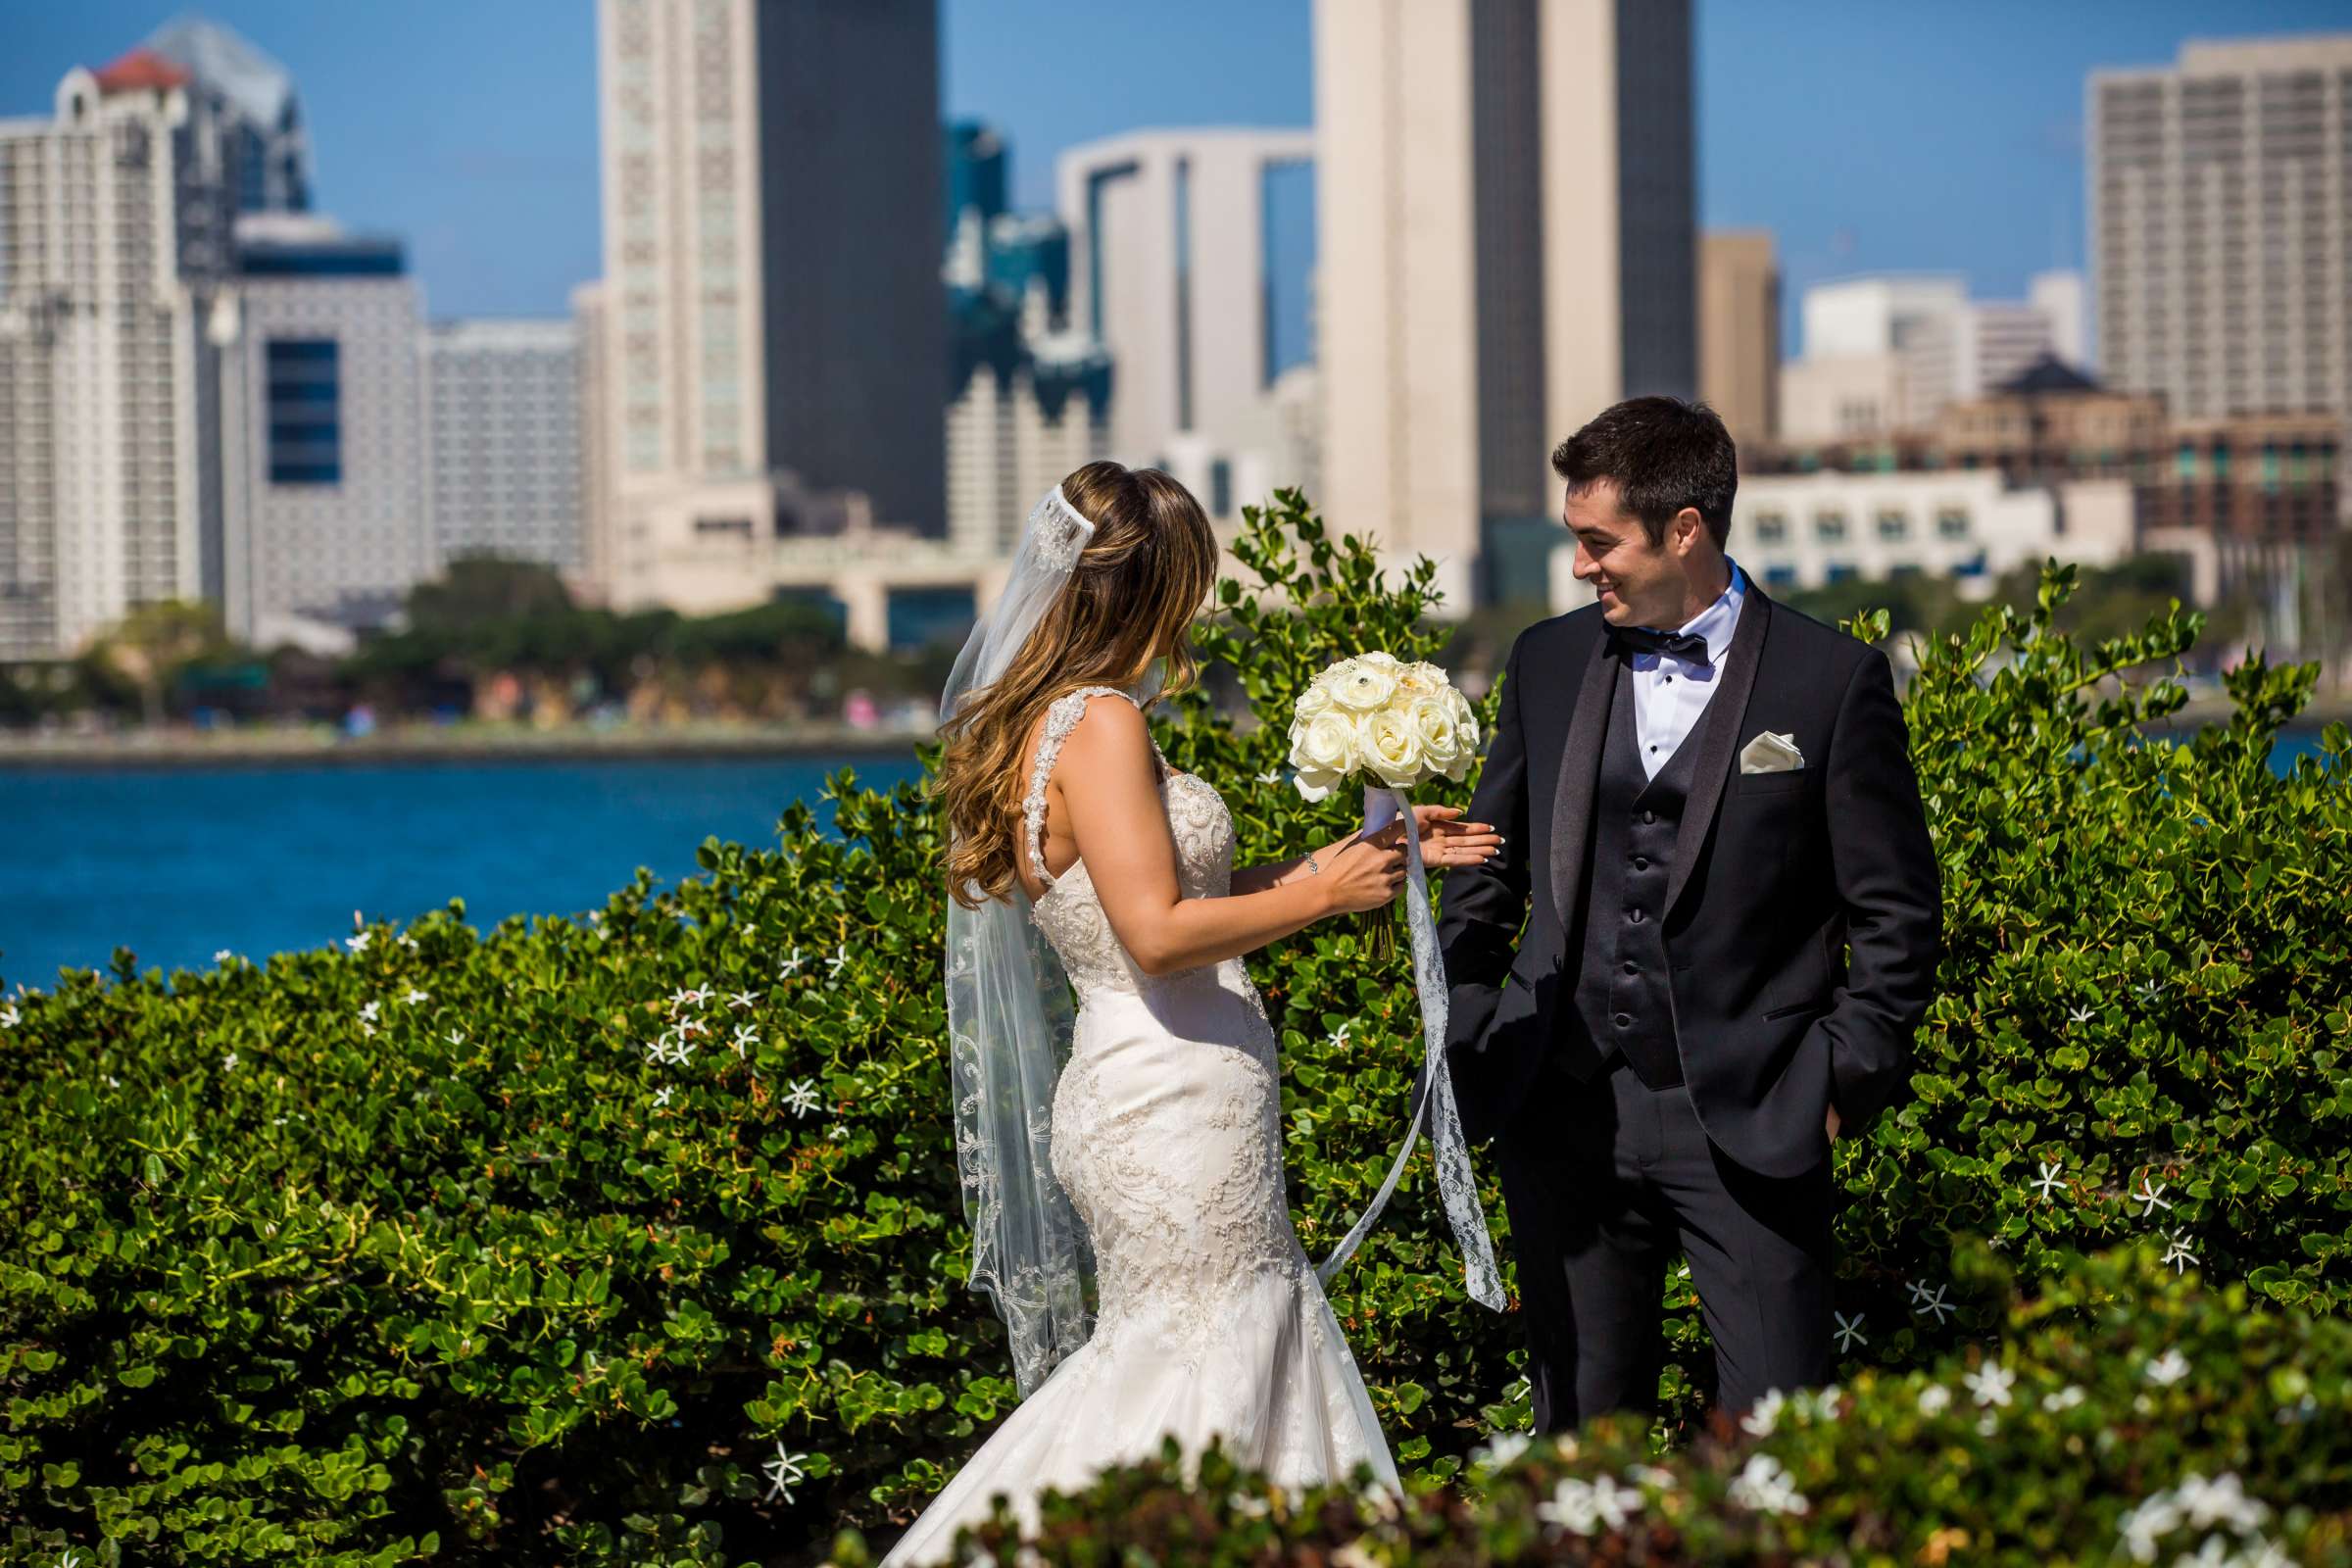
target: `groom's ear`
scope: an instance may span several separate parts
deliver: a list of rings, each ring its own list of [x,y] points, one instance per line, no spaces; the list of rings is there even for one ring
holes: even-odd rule
[[[1708,536],[1707,524],[1699,511],[1692,507],[1683,507],[1669,521],[1666,531],[1666,545],[1678,558],[1686,557],[1699,546],[1700,541]]]

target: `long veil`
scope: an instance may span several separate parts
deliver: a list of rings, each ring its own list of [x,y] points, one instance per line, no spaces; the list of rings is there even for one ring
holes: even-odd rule
[[[975,909],[951,897],[947,910],[946,996],[957,1162],[965,1211],[974,1239],[969,1285],[992,1298],[1007,1329],[1017,1386],[1024,1398],[1092,1332],[1086,1294],[1094,1264],[1085,1227],[1050,1169],[1051,1122],[1054,1091],[1068,1054],[1074,1018],[1066,974],[1030,916],[1030,901],[1017,882],[1004,899],[983,899]],[[975,626],[951,670],[940,707],[943,720],[1003,675],[1068,579],[1094,527],[1054,487],[1032,511],[1002,595]]]

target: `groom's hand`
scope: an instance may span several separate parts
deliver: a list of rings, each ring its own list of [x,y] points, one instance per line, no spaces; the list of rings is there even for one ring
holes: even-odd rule
[[[1827,1109],[1826,1122],[1826,1131],[1830,1140],[1835,1142],[1840,1126],[1840,1117],[1835,1104],[1831,1104]]]

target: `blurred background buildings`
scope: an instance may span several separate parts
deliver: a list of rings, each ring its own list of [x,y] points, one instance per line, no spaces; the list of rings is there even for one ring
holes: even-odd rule
[[[1313,126],[1145,125],[1056,150],[1050,211],[1018,209],[1009,140],[986,121],[941,122],[938,0],[597,0],[603,270],[548,319],[434,319],[401,238],[320,218],[297,83],[254,43],[198,17],[176,21],[100,66],[62,61],[52,101],[0,125],[0,664],[29,670],[74,658],[142,606],[202,601],[246,645],[347,652],[401,626],[412,591],[474,556],[553,567],[581,603],[700,614],[806,606],[863,649],[912,651],[956,640],[997,590],[1030,504],[1063,472],[1099,456],[1170,468],[1229,534],[1274,487],[1300,484],[1339,525],[1438,562],[1450,608],[1533,613],[1575,605],[1548,450],[1609,401],[1645,391],[1708,397],[1740,438],[1745,470],[1733,547],[1764,582],[1789,591],[1931,577],[1968,598],[2046,556],[2102,566],[2164,557],[2197,599],[2250,605],[2253,636],[2284,652],[2326,652],[2347,514],[2345,416],[2352,410],[2352,34],[2186,44],[2171,66],[2093,71],[2083,85],[2084,269],[2042,271],[2017,299],[1980,298],[1959,271],[1836,276],[1799,290],[1797,342],[1786,346],[1775,235],[1697,226],[1690,0],[1314,0]],[[1311,190],[1313,261],[1280,209]]]

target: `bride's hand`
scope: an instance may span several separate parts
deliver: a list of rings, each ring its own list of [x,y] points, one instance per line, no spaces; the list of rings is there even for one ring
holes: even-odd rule
[[[1425,864],[1432,869],[1483,864],[1500,852],[1503,836],[1491,824],[1458,820],[1463,814],[1463,808],[1441,805],[1416,805],[1412,808],[1418,826],[1420,854]],[[1401,822],[1396,825],[1400,842]]]

